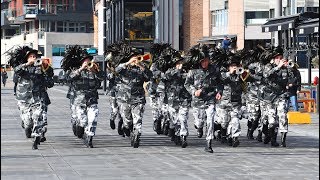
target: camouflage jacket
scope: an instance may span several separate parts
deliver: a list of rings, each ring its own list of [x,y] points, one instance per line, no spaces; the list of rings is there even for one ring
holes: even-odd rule
[[[149,83],[148,82],[147,90],[150,96],[157,96],[159,92],[160,93],[165,91],[164,83],[162,82],[161,81],[161,77],[165,74],[159,70],[156,63],[153,63],[150,68],[150,71],[151,69],[153,75]]]
[[[265,82],[264,94],[263,97],[265,100],[273,102],[277,97],[287,98],[289,95],[287,90],[286,87],[288,84],[289,77],[289,73],[288,68],[284,67],[280,68],[278,68],[276,64],[272,64],[270,63],[265,66],[263,73],[264,78]]]
[[[248,67],[249,72],[249,76],[246,81],[248,84],[247,91],[249,100],[250,99],[255,98],[259,99],[257,98],[261,97],[261,93],[263,93],[263,92],[259,90],[262,90],[264,85],[263,80],[263,67],[264,67],[261,63],[257,62],[253,62],[255,63],[251,63]]]
[[[119,65],[116,69],[116,71],[119,75],[120,80],[118,85],[117,86],[117,99],[120,101],[130,104],[137,104],[141,103],[145,104],[146,103],[145,96],[145,92],[143,86],[144,82],[148,82],[153,77],[152,73],[148,68],[144,68],[143,72],[139,67],[135,66],[133,66],[127,67],[124,63]]]
[[[192,106],[205,106],[214,103],[217,92],[221,93],[221,89],[220,87],[221,83],[220,78],[221,80],[221,75],[218,67],[214,65],[209,65],[208,69],[206,70],[202,69],[202,68],[190,70],[187,75],[184,86],[187,90],[192,96]],[[195,96],[195,91],[201,89],[202,89],[202,91],[199,97]]]
[[[101,82],[105,76],[103,71],[100,71],[96,73],[86,70],[82,70],[81,72],[78,70],[74,70],[70,72],[69,76],[72,86],[73,84],[75,98],[79,97],[78,96],[82,98],[82,102],[88,105],[94,104],[98,104],[98,88],[100,88],[101,84]]]
[[[190,93],[188,92],[184,86],[185,81],[186,77],[186,72],[180,69],[181,70],[174,68],[167,70],[161,81],[165,82],[166,86],[165,92],[167,93],[168,104],[172,106],[185,106],[183,107],[190,106],[190,105],[192,97]]]
[[[235,105],[241,105],[242,103],[242,96],[243,90],[242,86],[243,82],[239,74],[230,74],[230,72],[222,71],[221,74],[221,80],[223,84],[223,91],[221,99],[219,102],[220,106],[221,105],[223,104],[228,105],[226,104],[234,106]]]
[[[45,104],[50,104],[50,101],[48,95],[46,94],[47,88],[51,88],[54,84],[53,79],[53,69],[48,69],[45,73],[42,69],[41,66],[25,66],[25,64],[22,64],[14,68],[14,72],[15,72],[18,78],[17,90],[16,99],[20,101],[23,101],[29,103],[41,102],[46,101]]]

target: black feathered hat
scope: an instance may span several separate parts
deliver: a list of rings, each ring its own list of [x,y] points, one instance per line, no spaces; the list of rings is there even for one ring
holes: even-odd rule
[[[273,53],[273,58],[279,55],[283,55],[284,51],[282,47],[279,46],[274,49],[273,50],[272,55]]]
[[[88,53],[78,45],[73,45],[75,46],[70,46],[66,48],[64,57],[63,58],[61,61],[61,68],[66,71],[69,70],[74,69],[72,68],[77,68],[81,67],[82,63],[81,62]]]
[[[19,46],[14,50],[7,53],[7,54],[9,57],[9,62],[8,60],[9,65],[13,67],[13,68],[19,65],[27,62],[28,56],[32,53],[34,53],[37,57],[41,56],[40,51],[33,49],[27,46]]]

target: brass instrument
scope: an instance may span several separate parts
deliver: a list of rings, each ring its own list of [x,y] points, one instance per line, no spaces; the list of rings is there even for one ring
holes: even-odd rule
[[[236,72],[236,74],[240,74],[239,75],[244,73],[244,71],[245,71],[243,67],[237,67]]]
[[[135,63],[143,63],[149,68],[151,66],[152,62],[151,54],[149,53],[146,54],[137,56],[138,60],[139,61]]]
[[[39,66],[42,65],[42,59],[38,58],[37,58],[34,63],[33,65],[35,66]]]
[[[287,66],[291,68],[292,68],[296,65],[295,64],[291,59],[290,61],[289,59],[288,64]]]
[[[98,71],[100,71],[99,66],[99,65],[92,60],[90,61],[88,61],[87,66],[88,69],[92,69]]]

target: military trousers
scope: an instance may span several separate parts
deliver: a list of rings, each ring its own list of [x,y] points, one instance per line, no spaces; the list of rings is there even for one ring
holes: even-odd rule
[[[142,121],[144,110],[144,104],[140,103],[134,104],[129,104],[125,102],[119,102],[120,112],[120,114],[123,119],[123,127],[127,129],[130,129],[130,126],[133,125],[133,129],[132,131],[136,134],[141,134],[142,125]]]
[[[110,101],[111,109],[110,120],[114,121],[117,117],[117,115],[118,117],[119,115],[121,120],[121,116],[119,111],[120,111],[119,109],[119,105],[117,101],[117,98],[113,96],[110,96]]]
[[[172,122],[174,126],[176,136],[187,136],[189,135],[188,128],[188,124],[189,111],[189,107],[177,106],[169,106],[169,117]]]
[[[85,132],[87,136],[94,136],[96,131],[97,124],[99,111],[98,106],[98,104],[92,104],[88,105],[85,103],[87,103],[84,97],[85,96],[84,94],[80,94],[74,99],[74,103],[77,117],[80,126],[85,128]]]
[[[43,121],[39,121],[42,117],[43,109],[42,105],[44,105],[40,102],[32,103],[28,103],[24,101],[18,101],[18,107],[20,111],[20,116],[24,124],[24,127],[27,128],[32,128],[32,132],[31,136],[35,137],[39,136],[45,131]]]
[[[279,127],[278,131],[281,132],[288,132],[288,120],[287,116],[288,108],[287,109],[288,104],[287,102],[288,100],[284,98],[278,98],[273,101],[274,102],[267,103],[267,107],[266,105],[267,110],[268,128],[275,128]]]
[[[197,128],[202,128],[204,127],[204,123],[206,123],[206,140],[210,140],[214,138],[214,123],[215,109],[215,105],[213,104],[210,105],[202,107],[193,107],[193,109],[194,123]]]
[[[232,138],[235,137],[239,137],[241,133],[240,121],[241,115],[241,106],[239,105],[232,106],[231,104],[229,105],[224,105],[223,106],[219,105],[218,104],[216,108],[215,121],[222,126],[220,127],[227,130],[227,136]]]

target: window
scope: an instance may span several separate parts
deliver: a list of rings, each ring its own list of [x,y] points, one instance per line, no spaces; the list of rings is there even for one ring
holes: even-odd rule
[[[307,7],[307,12],[312,12],[319,13],[319,7]]]
[[[225,1],[224,4],[224,9],[228,9],[228,1]]]
[[[63,32],[64,28],[63,30],[63,22],[62,21],[58,21],[57,24],[57,32]]]
[[[246,24],[262,24],[266,22],[266,21],[269,17],[269,12],[267,11],[249,11],[245,12],[245,18]]]
[[[86,24],[84,23],[79,23],[79,27],[77,28],[79,28],[78,32],[85,32],[86,28]]]
[[[70,21],[69,26],[69,32],[74,32],[78,31],[76,30],[77,28],[76,27],[76,23],[71,23]]]
[[[297,9],[297,13],[304,13],[304,7],[298,7]]]
[[[64,56],[65,54],[65,45],[52,45],[52,56]]]
[[[275,9],[270,9],[269,14],[269,18],[274,18],[275,16]]]

